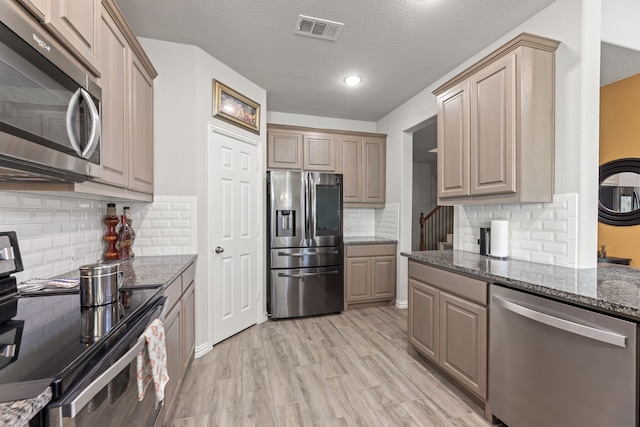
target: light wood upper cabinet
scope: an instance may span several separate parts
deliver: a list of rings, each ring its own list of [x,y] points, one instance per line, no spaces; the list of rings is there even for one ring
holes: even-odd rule
[[[278,169],[343,173],[343,202],[345,208],[380,208],[385,206],[386,198],[386,135],[370,133],[351,132],[268,124],[267,168]]]
[[[103,71],[102,77],[100,81],[103,95],[101,114],[102,121],[101,150],[103,173],[101,181],[123,187],[128,187],[129,172],[128,163],[129,158],[128,147],[129,136],[128,131],[129,122],[128,111],[130,63],[130,51],[126,39],[111,16],[107,13],[103,13],[101,25],[101,62],[100,66]]]
[[[554,55],[559,42],[527,34],[522,34],[434,91],[438,98],[438,204],[488,204],[530,202],[551,202],[553,195],[554,161]]]
[[[274,169],[302,170],[303,162],[303,137],[301,132],[294,132],[279,130],[274,130],[268,129],[267,156],[267,169]]]
[[[70,52],[90,71],[96,76],[100,76],[98,53],[99,31],[100,33],[101,0],[16,0],[36,17],[66,48]]]
[[[332,172],[336,172],[336,164],[337,160],[336,151],[336,136],[331,134],[323,134],[303,133],[303,169],[307,171]]]
[[[51,0],[16,0],[21,4],[37,18],[41,22],[45,22],[49,15]]]
[[[343,203],[346,205],[352,203],[362,203],[362,173],[363,175],[362,160],[363,153],[362,144],[362,138],[355,136],[338,136],[338,173],[343,173]]]
[[[51,2],[50,9],[50,21],[44,23],[49,25],[52,32],[58,36],[67,46],[71,51],[75,51],[86,64],[91,69],[98,75],[98,42],[99,24],[101,12],[101,0],[56,0]]]
[[[470,195],[470,171],[469,164],[470,160],[469,127],[469,83],[465,81],[448,90],[437,98],[438,113],[437,120],[437,139],[438,151],[437,155],[438,173],[438,197],[457,197]]]
[[[343,197],[344,207],[350,208],[363,207],[384,207],[386,199],[386,139],[382,137],[375,137],[351,135],[338,135],[338,173],[342,173],[344,177],[343,190]]]
[[[110,2],[105,2],[101,20],[100,66],[104,71],[99,81],[103,91],[101,152],[103,168],[103,175],[99,182],[124,189],[128,198],[142,200],[147,200],[153,193],[154,161],[153,110],[153,79],[156,73],[136,41],[131,39],[132,35],[117,6]]]
[[[131,117],[129,153],[130,157],[129,166],[129,187],[133,190],[152,194],[154,181],[154,148],[153,125],[153,80],[143,65],[137,57],[133,56],[131,74],[131,107],[130,111]]]
[[[470,98],[471,106],[470,126],[471,166],[471,193],[475,195],[487,194],[516,193],[516,136],[515,132],[516,112],[515,106],[516,84],[516,55],[508,55],[485,67],[470,79],[471,94]]]
[[[386,142],[384,139],[370,138],[365,138],[363,142],[363,180],[362,202],[366,204],[372,204],[383,208],[386,198]]]

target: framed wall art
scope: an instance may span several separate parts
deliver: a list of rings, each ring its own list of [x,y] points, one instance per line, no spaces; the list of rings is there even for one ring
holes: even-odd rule
[[[248,98],[216,80],[213,80],[213,116],[260,135],[260,105],[254,101]]]

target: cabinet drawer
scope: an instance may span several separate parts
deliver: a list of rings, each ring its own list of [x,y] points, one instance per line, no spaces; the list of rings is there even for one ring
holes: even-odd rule
[[[384,244],[382,245],[350,245],[346,246],[347,258],[352,257],[361,257],[384,256],[392,256],[396,254],[396,244]]]
[[[180,276],[164,289],[164,294],[167,299],[166,304],[170,311],[176,303],[180,301],[180,299],[182,292],[182,279]]]
[[[431,285],[450,293],[485,306],[488,304],[488,287],[487,283],[458,274],[435,268],[418,263],[414,261],[409,261],[409,277]]]
[[[182,292],[185,292],[191,283],[194,281],[195,277],[195,263],[193,263],[182,273],[181,277],[182,281]]]

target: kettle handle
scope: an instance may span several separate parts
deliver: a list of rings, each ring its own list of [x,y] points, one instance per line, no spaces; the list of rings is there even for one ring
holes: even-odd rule
[[[117,288],[120,289],[124,281],[124,275],[125,277],[124,271],[118,271],[118,277],[119,275],[117,282]]]

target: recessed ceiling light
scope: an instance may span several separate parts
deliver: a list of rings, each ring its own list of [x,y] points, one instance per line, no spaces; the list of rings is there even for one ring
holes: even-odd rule
[[[344,83],[349,86],[355,86],[361,83],[362,81],[362,77],[358,75],[349,75],[343,79]]]

